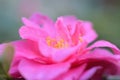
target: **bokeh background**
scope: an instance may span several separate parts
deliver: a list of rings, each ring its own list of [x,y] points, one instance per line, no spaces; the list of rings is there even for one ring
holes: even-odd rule
[[[78,17],[79,19],[88,20],[94,23],[94,27],[99,35],[99,38],[97,39],[103,39],[108,40],[113,43],[120,47],[120,0],[0,0],[0,43],[4,42],[8,42],[13,40],[17,40],[20,39],[18,32],[18,30],[22,24],[21,17],[28,17],[34,13],[35,12],[39,12],[46,15],[50,16],[53,20],[56,20],[57,17],[63,15],[74,15]]]

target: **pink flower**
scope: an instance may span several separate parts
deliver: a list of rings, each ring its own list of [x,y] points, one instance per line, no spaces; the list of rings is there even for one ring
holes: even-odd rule
[[[54,22],[49,18],[38,13],[33,15],[30,19],[23,18],[23,20],[24,26],[21,27],[19,31],[20,37],[21,35],[22,40],[11,42],[13,45],[15,49],[15,53],[14,58],[9,71],[9,74],[13,77],[17,78],[22,77],[28,80],[75,80],[100,79],[104,76],[115,75],[120,75],[120,61],[119,63],[120,55],[120,50],[114,45],[108,42],[103,40],[95,42],[93,45],[89,46],[88,45],[97,38],[97,34],[96,33],[92,27],[92,23],[88,21],[79,20],[73,16],[63,16],[58,18],[56,22]],[[108,50],[101,48],[103,47],[109,47],[114,52],[111,52]]]

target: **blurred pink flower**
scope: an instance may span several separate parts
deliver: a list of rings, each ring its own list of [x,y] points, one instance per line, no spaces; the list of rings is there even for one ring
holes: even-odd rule
[[[56,22],[54,22],[49,18],[43,15],[36,13],[29,19],[23,18],[23,20],[24,26],[21,27],[19,31],[20,37],[21,35],[22,40],[11,42],[13,45],[15,49],[15,53],[13,61],[10,68],[9,72],[11,76],[16,78],[18,77],[22,77],[28,80],[89,80],[87,79],[97,80],[101,79],[103,76],[116,75],[120,75],[120,50],[114,45],[109,42],[102,40],[95,42],[93,45],[89,46],[88,45],[97,38],[97,34],[96,33],[92,27],[92,23],[88,21],[79,20],[73,16],[62,16],[58,18]],[[113,52],[108,51],[107,49],[103,49],[102,47],[106,47],[111,48]],[[1,45],[0,48],[2,48]]]

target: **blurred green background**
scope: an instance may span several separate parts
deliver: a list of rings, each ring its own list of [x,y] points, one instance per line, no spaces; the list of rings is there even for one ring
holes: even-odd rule
[[[99,35],[99,38],[97,39],[103,39],[108,40],[113,43],[120,47],[120,9],[120,0],[0,0],[0,43],[5,42],[16,40],[20,39],[18,32],[18,29],[22,26],[21,17],[28,17],[34,13],[35,12],[40,12],[51,17],[52,19],[56,20],[57,17],[63,15],[74,15],[78,17],[79,19],[88,20],[94,23],[94,27]]]

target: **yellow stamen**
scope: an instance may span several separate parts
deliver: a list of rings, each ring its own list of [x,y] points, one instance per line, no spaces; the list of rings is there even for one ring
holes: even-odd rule
[[[79,41],[82,42],[83,42],[83,38],[81,37],[79,37]]]
[[[47,45],[55,48],[64,48],[68,46],[66,42],[65,44],[65,42],[63,39],[57,40],[53,39],[49,37],[47,37],[46,40]]]
[[[46,41],[49,47],[51,45],[51,41],[50,37],[47,37]]]

